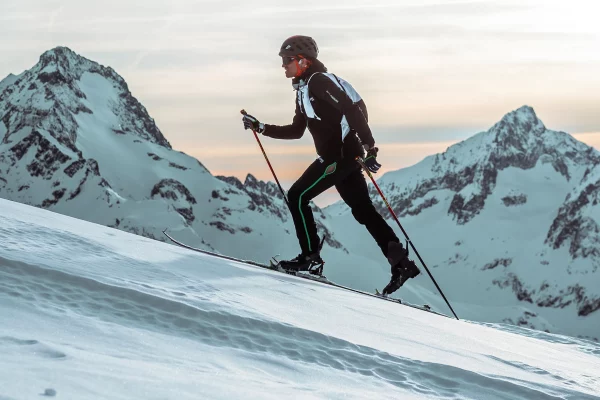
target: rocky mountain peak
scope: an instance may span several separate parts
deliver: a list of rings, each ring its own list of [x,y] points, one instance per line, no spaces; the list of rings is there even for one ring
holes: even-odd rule
[[[436,204],[440,200],[430,193],[440,190],[450,190],[455,193],[448,212],[461,225],[467,223],[480,213],[485,205],[486,200],[494,191],[499,172],[508,168],[531,170],[540,164],[549,164],[568,181],[575,177],[579,178],[580,172],[598,164],[598,153],[566,133],[547,129],[530,106],[523,106],[518,109],[508,113],[488,130],[450,147],[446,152],[428,157],[418,169],[430,170],[402,185],[404,191],[400,193],[395,189],[394,179],[389,180],[385,177],[381,179],[382,183],[391,186],[386,190],[397,193],[391,196],[395,207],[401,215],[408,214],[416,214]],[[384,204],[378,204],[382,212],[386,213]],[[392,172],[389,177],[398,176],[398,172]]]
[[[529,133],[534,133],[544,129],[545,127],[543,123],[538,118],[533,108],[527,105],[523,105],[523,106],[504,115],[500,121],[495,125],[510,126]]]
[[[103,66],[76,53],[67,47],[60,46],[43,53],[40,57],[39,61],[30,71],[34,74],[38,74],[38,79],[53,84],[72,81],[81,79],[81,76],[86,72],[98,74],[114,82],[119,89],[127,92],[129,91],[125,80],[111,68]]]
[[[510,154],[535,152],[537,147],[544,144],[542,136],[546,131],[546,126],[539,120],[533,108],[525,105],[507,114],[497,123],[490,129],[489,133],[494,136],[493,140],[495,145],[496,152],[501,152]]]
[[[49,50],[45,52],[40,56],[39,65],[42,68],[52,65],[54,65],[66,71],[70,70],[82,63],[83,58],[77,54],[67,47],[60,46],[53,49]]]
[[[6,79],[1,82],[4,89],[0,93],[0,109],[7,110],[2,117],[6,130],[4,141],[8,141],[11,136],[26,127],[46,132],[73,151],[77,151],[76,144],[79,126],[77,115],[86,114],[94,115],[94,112],[100,109],[115,116],[112,129],[115,135],[132,135],[171,149],[170,145],[144,107],[131,93],[123,78],[110,67],[106,67],[79,55],[67,47],[57,47],[43,53],[35,66],[21,74],[18,79],[10,81]]]

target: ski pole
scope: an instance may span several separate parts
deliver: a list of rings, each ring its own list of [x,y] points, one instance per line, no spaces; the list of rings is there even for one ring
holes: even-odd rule
[[[407,233],[402,226],[392,208],[381,190],[375,181],[371,173],[368,168],[364,163],[364,161],[359,155],[356,160],[367,174],[383,200],[394,219],[404,234],[407,241],[417,256],[419,260],[425,269],[448,306],[457,320],[459,319],[449,302],[429,270],[410,239]]]
[[[258,136],[256,130],[252,129],[253,132],[256,140],[257,141],[266,161],[270,169],[279,188],[288,207],[289,209],[289,204],[286,196],[285,193],[280,184],[273,168],[261,143]],[[242,109],[241,112],[242,115],[247,115],[246,111]]]

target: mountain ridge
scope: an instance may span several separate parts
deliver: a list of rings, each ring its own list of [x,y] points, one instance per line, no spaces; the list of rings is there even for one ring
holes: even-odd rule
[[[575,318],[574,325],[578,317],[591,317],[587,331],[590,337],[598,338],[600,322],[596,322],[600,303],[599,249],[600,239],[600,153],[566,133],[547,129],[530,106],[524,106],[505,115],[487,130],[449,147],[445,152],[429,156],[413,166],[384,174],[377,182],[416,247],[443,287],[451,284],[461,288],[448,296],[467,302],[473,297],[481,301],[492,295],[515,307],[516,315],[503,317],[503,321],[539,329],[553,330],[558,325],[567,328],[563,318]],[[339,237],[357,252],[374,253],[366,235],[352,227],[350,210],[341,202],[323,209],[331,219],[334,232],[349,232]],[[372,185],[368,188],[376,208],[398,229],[376,189]],[[424,280],[411,282],[418,288],[405,290],[417,291],[429,288],[430,284]],[[560,317],[552,310],[564,310],[567,317]]]

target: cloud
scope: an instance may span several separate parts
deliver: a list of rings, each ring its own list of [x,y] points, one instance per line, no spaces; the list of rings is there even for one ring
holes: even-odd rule
[[[64,0],[58,3],[39,0],[3,0],[0,18],[0,78],[32,67],[43,52],[60,44],[115,70],[125,78],[133,95],[142,102],[174,148],[195,155],[213,170],[240,176],[248,172],[266,171],[264,179],[271,178],[253,137],[242,129],[238,110],[244,108],[265,123],[290,124],[294,110],[294,93],[288,80],[284,78],[277,53],[282,40],[293,34],[310,34],[319,42],[321,57],[330,70],[351,82],[367,102],[371,126],[386,168],[398,169],[490,127],[506,113],[528,103],[550,129],[572,132],[600,132],[600,78],[600,54],[598,47],[600,33],[593,2],[578,0],[559,2],[536,0],[510,1],[381,0],[377,2],[352,3],[341,0],[305,0],[301,3],[283,3],[279,0],[236,1],[202,0],[145,1],[143,8],[136,2],[109,0],[99,3]],[[301,140],[284,142],[267,139],[262,142],[284,176],[293,179],[315,158],[311,135],[307,132]],[[580,135],[594,141],[595,135]]]

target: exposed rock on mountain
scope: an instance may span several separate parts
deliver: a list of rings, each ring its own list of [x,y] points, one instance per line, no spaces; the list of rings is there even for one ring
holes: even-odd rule
[[[546,242],[556,249],[569,242],[569,252],[573,258],[580,257],[593,257],[600,260],[600,208],[598,204],[600,200],[600,159],[590,147],[589,157],[596,157],[596,164],[586,169],[582,181],[568,194],[564,203],[561,207],[548,232]],[[594,263],[594,273],[598,267],[598,263]]]

